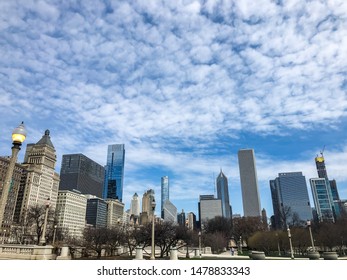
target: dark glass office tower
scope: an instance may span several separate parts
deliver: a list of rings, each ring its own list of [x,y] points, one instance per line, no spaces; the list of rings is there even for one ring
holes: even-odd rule
[[[124,173],[125,153],[124,144],[115,144],[113,145],[109,145],[108,148],[107,159],[107,163],[105,167],[105,175],[104,186],[103,199],[117,199],[122,202],[123,186],[124,177]]]
[[[87,201],[86,216],[86,220],[87,224],[94,226],[96,228],[105,228],[107,225],[107,205],[106,201],[100,198],[89,198]]]
[[[228,180],[227,178],[221,170],[216,180],[217,190],[217,198],[221,200],[222,204],[222,213],[223,217],[227,218],[231,218],[231,209],[229,199]]]
[[[307,220],[312,220],[312,214],[305,176],[302,175],[302,172],[288,172],[284,173],[279,173],[276,179],[270,181],[271,194],[276,225],[276,228],[284,228],[290,224],[296,223],[298,225],[305,225]]]
[[[77,190],[83,194],[89,194],[94,195],[98,197],[102,197],[103,186],[104,176],[105,171],[103,166],[97,163],[86,156],[82,154],[69,154],[63,155],[60,175],[59,190]]]
[[[304,225],[307,220],[312,220],[312,214],[306,181],[305,176],[303,176],[302,172],[288,172],[286,173],[279,173],[279,176],[274,180],[270,180],[270,185],[276,226],[276,228],[283,228],[290,224],[295,223],[299,225]]]

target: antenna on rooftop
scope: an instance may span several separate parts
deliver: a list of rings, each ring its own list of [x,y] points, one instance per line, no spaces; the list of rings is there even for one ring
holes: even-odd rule
[[[324,145],[322,150],[320,152],[321,156],[324,157],[323,154],[325,149],[325,145]]]

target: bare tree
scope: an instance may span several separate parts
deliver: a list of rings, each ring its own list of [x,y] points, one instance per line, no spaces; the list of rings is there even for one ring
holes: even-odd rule
[[[123,243],[129,250],[130,256],[133,256],[133,251],[134,251],[136,247],[140,246],[144,249],[145,245],[149,244],[149,240],[150,236],[148,235],[148,231],[144,231],[142,226],[135,226],[133,227],[128,227],[124,228],[123,235]]]
[[[34,233],[35,233],[36,237],[35,240],[38,245],[41,236],[43,232],[44,222],[45,221],[46,209],[47,209],[45,205],[38,205],[37,203],[37,205],[29,207],[26,213],[26,224],[27,232]],[[51,225],[54,220],[54,210],[53,212],[50,208],[48,212],[47,224],[47,228]]]
[[[84,240],[83,244],[88,252],[89,251],[93,251],[97,254],[97,258],[100,259],[101,257],[102,250],[106,248],[106,245],[109,239],[110,233],[109,235],[109,231],[105,228],[91,228],[89,227],[84,230],[83,236]]]

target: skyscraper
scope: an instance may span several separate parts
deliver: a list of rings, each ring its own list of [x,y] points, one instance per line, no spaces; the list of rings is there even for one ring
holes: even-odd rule
[[[57,227],[61,229],[68,230],[69,235],[73,237],[82,238],[84,229],[85,229],[86,219],[87,200],[86,196],[78,192],[65,190],[59,190],[58,195],[55,214],[57,223]]]
[[[105,177],[105,171],[104,167],[82,154],[69,154],[63,155],[60,175],[60,179],[59,190],[77,190],[84,194],[89,194],[94,195],[100,198],[102,197],[104,177]]]
[[[311,178],[310,181],[311,188],[314,201],[319,221],[322,222],[324,221],[333,222],[335,221],[334,214],[334,203],[333,201],[331,189],[329,181],[327,178]]]
[[[161,177],[161,218],[165,219],[164,218],[164,204],[166,200],[169,200],[169,178],[168,176],[165,176]]]
[[[15,165],[11,183],[5,207],[4,215],[2,221],[2,225],[0,225],[0,229],[6,229],[9,234],[10,232],[10,227],[13,221],[15,210],[16,202],[18,195],[20,189],[23,188],[23,178],[25,180],[25,171],[24,167],[20,164],[16,163]],[[2,194],[3,188],[5,182],[5,178],[8,168],[10,164],[10,157],[0,157],[0,198]]]
[[[107,163],[105,167],[105,171],[104,188],[103,198],[108,199],[117,199],[121,202],[122,201],[123,189],[124,173],[125,153],[124,144],[115,144],[113,145],[109,145],[108,148],[107,159]]]
[[[167,199],[166,201],[165,199],[163,210],[163,217],[164,221],[167,221],[175,223],[177,222],[177,209],[175,205]]]
[[[331,196],[332,202],[332,209],[334,217],[334,219],[338,218],[341,214],[342,210],[342,205],[338,192],[336,181],[335,179],[331,180],[328,179],[328,177],[326,169],[325,160],[323,155],[323,151],[322,151],[320,156],[317,155],[315,159],[316,166],[319,179],[320,178],[325,178],[327,181],[330,189],[329,192]],[[318,184],[320,185],[324,182],[322,181]],[[318,217],[319,216],[319,212],[317,208]],[[318,204],[318,200],[314,202],[316,203],[317,202]],[[314,191],[313,188],[312,191]],[[327,215],[327,213],[324,214]],[[318,208],[320,207],[319,205]]]
[[[123,203],[116,199],[106,199],[107,207],[107,227],[110,228],[116,227],[120,227],[124,222],[123,217],[124,219],[124,203]]]
[[[142,201],[142,212],[140,218],[140,222],[142,226],[150,221],[151,221],[154,213],[152,206],[152,202],[155,201],[155,194],[153,189],[149,189],[143,194]]]
[[[200,225],[202,226],[204,222],[209,219],[212,219],[218,216],[222,216],[222,205],[221,200],[214,197],[214,195],[200,195],[199,204],[198,203],[199,211],[199,215]]]
[[[305,224],[307,220],[312,220],[312,213],[309,198],[305,176],[303,176],[302,172],[287,172],[285,173],[279,173],[277,178],[273,180],[270,180],[270,186],[273,206],[275,223],[274,227],[278,229],[287,227],[289,223]]]
[[[28,144],[27,146],[23,164],[27,173],[25,185],[18,195],[21,199],[17,199],[16,212],[21,217],[16,217],[16,220],[23,219],[27,209],[31,206],[40,205],[45,205],[49,197],[50,201],[50,207],[54,210],[56,206],[59,182],[59,174],[55,172],[56,156],[56,152],[50,137],[50,131],[46,129],[45,133],[39,141],[35,144]]]
[[[186,220],[186,216],[183,208],[182,211],[182,212],[177,215],[177,221],[180,226],[185,226]]]
[[[227,178],[221,170],[216,180],[217,190],[217,198],[221,200],[222,208],[222,216],[226,218],[231,218],[231,208],[229,200],[228,180]]]
[[[316,155],[318,156],[315,159],[316,166],[319,179],[320,178],[328,178],[325,163],[325,161],[322,153],[321,152],[321,156]]]
[[[86,218],[86,223],[95,227],[96,228],[106,228],[107,224],[107,205],[106,201],[98,197],[87,195],[86,194],[87,199]]]
[[[257,174],[256,169],[256,165],[254,151],[253,149],[242,149],[238,151],[238,156],[240,176],[242,195],[243,206],[244,216],[247,217],[260,217],[261,215],[260,199],[259,195]]]
[[[131,202],[130,211],[130,215],[132,215],[136,217],[139,217],[140,213],[140,201],[137,193],[135,193],[132,198]]]

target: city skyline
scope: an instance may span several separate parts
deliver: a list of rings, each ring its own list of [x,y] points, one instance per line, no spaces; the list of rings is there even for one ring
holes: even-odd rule
[[[11,132],[23,120],[28,132],[17,160],[22,163],[27,143],[37,143],[45,129],[49,129],[57,154],[56,172],[60,172],[62,155],[80,153],[102,165],[106,165],[107,145],[122,142],[126,147],[123,200],[128,210],[135,191],[141,196],[147,189],[154,188],[157,203],[160,199],[160,178],[168,175],[170,179],[170,201],[181,211],[197,213],[199,195],[215,193],[215,181],[221,167],[228,180],[230,203],[235,214],[243,214],[237,152],[244,148],[254,149],[257,161],[257,171],[261,204],[270,216],[272,211],[269,181],[282,172],[302,172],[306,179],[316,178],[315,157],[323,150],[329,180],[335,179],[341,200],[347,198],[347,168],[343,163],[347,156],[347,115],[346,74],[347,34],[346,21],[347,3],[340,1],[326,3],[301,1],[293,3],[268,0],[260,5],[251,1],[242,1],[233,3],[204,1],[160,2],[118,1],[112,4],[107,1],[83,2],[78,4],[45,2],[16,4],[8,1],[1,3],[0,55],[0,155],[11,155]]]

